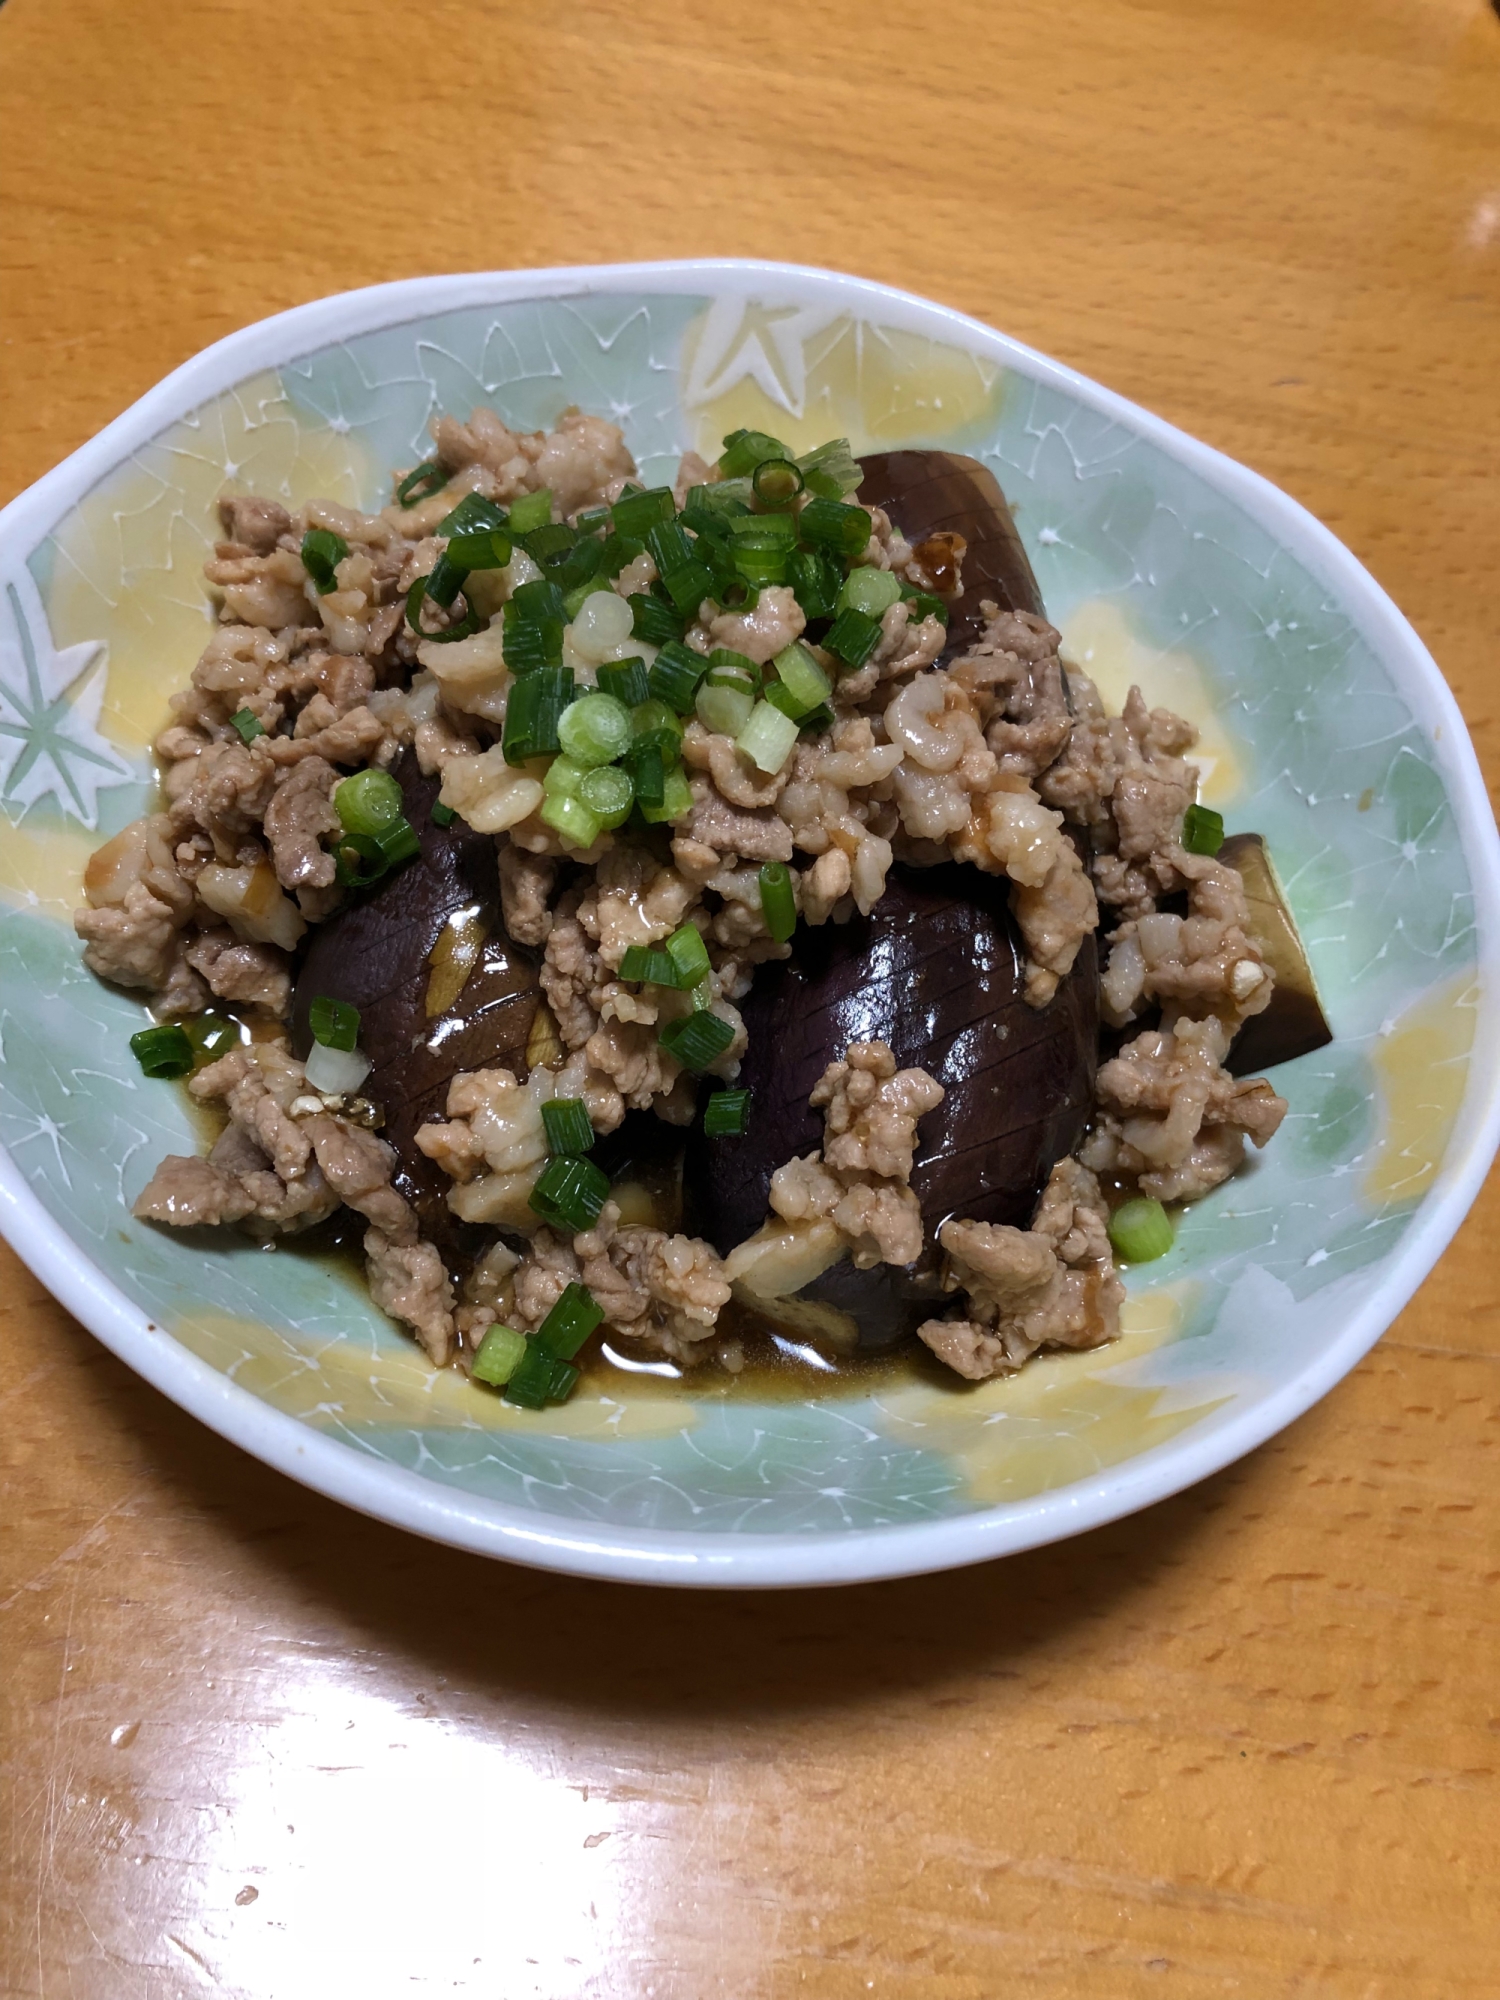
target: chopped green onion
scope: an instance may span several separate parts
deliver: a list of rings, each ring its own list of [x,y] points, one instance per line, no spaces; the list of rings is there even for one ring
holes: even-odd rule
[[[661,743],[654,739],[632,744],[622,762],[632,784],[635,799],[643,811],[661,806],[664,800],[666,763]]]
[[[632,945],[627,947],[621,959],[618,971],[619,978],[638,983],[649,983],[676,989],[678,982],[676,966],[665,950],[658,946]]]
[[[728,523],[733,543],[737,549],[753,547],[790,549],[797,539],[798,531],[796,521],[784,512],[735,517]]]
[[[467,569],[460,566],[449,552],[441,554],[426,581],[426,597],[444,609],[449,608],[466,581]]]
[[[724,437],[722,454],[718,462],[720,472],[726,480],[753,473],[757,466],[767,461],[788,458],[787,448],[781,441],[769,435],[742,428]]]
[[[804,543],[849,557],[859,556],[867,546],[872,530],[872,517],[866,510],[829,499],[817,498],[806,503],[798,519],[798,533]]]
[[[791,873],[785,863],[772,861],[761,866],[758,879],[762,912],[770,935],[778,942],[784,943],[790,940],[796,928],[797,913]]]
[[[695,696],[695,714],[705,728],[715,733],[737,738],[748,722],[753,711],[755,697],[736,686],[716,682],[711,672]]]
[[[543,488],[514,500],[510,508],[509,523],[512,533],[517,536],[537,530],[551,522],[552,496],[550,490]]]
[[[818,734],[832,727],[834,720],[834,714],[830,704],[824,703],[799,718],[799,731],[803,734]]]
[[[774,657],[773,663],[779,680],[796,705],[790,712],[799,718],[826,701],[831,693],[831,687],[827,677],[804,645],[795,641]]]
[[[428,631],[421,622],[421,607],[427,600],[428,587],[432,580],[431,576],[421,576],[414,581],[407,593],[406,604],[407,623],[420,639],[432,643],[451,643],[470,636],[480,629],[480,619],[471,607],[467,609],[463,618],[438,631]]]
[[[509,607],[513,607],[517,621],[539,623],[565,620],[564,594],[553,581],[543,578],[529,581],[518,586],[509,600]]]
[[[694,486],[688,490],[682,511],[682,520],[699,533],[721,531],[729,518],[748,514],[753,491],[749,478],[737,478]]]
[[[701,933],[691,922],[684,924],[666,940],[664,949],[677,974],[675,983],[682,991],[694,986],[709,975],[712,969],[707,949]]]
[[[756,468],[751,479],[755,497],[763,506],[780,509],[789,507],[803,488],[805,480],[795,461],[785,458],[763,460]]]
[[[695,559],[677,568],[663,578],[664,585],[679,613],[686,619],[694,615],[703,600],[714,594],[715,571],[703,561]]]
[[[319,594],[329,594],[337,588],[336,565],[350,554],[348,542],[332,531],[324,529],[311,529],[304,534],[300,552],[303,565]]]
[[[463,572],[504,568],[511,562],[514,550],[509,536],[495,530],[477,530],[450,537],[444,559]]]
[[[397,503],[403,508],[409,508],[431,497],[442,489],[448,482],[449,475],[437,460],[422,462],[400,481],[396,488]]]
[[[569,623],[576,619],[589,597],[600,592],[610,592],[611,586],[605,578],[597,575],[567,591],[564,597],[564,612]]]
[[[403,799],[400,784],[389,772],[369,767],[337,783],[333,792],[333,803],[345,832],[376,836],[402,817]]]
[[[672,606],[647,593],[634,593],[628,599],[632,612],[634,636],[650,644],[658,646],[683,637],[684,621]]]
[[[851,609],[877,619],[901,597],[901,581],[894,573],[871,566],[861,566],[852,570],[844,582],[838,598],[838,608],[843,611]]]
[[[621,571],[644,551],[644,542],[632,538],[611,534],[604,540],[598,574],[603,578],[611,580],[617,579]]]
[[[904,585],[901,593],[903,600],[910,604],[912,621],[920,623],[931,615],[946,626],[950,618],[949,608],[943,599],[931,593],[917,590],[908,585]]]
[[[732,560],[735,572],[744,582],[758,590],[786,583],[790,576],[790,551],[784,546],[762,546],[737,543],[732,552]]]
[[[710,665],[706,656],[694,652],[680,641],[674,641],[662,647],[650,669],[648,679],[651,695],[681,715],[692,713],[697,689]]]
[[[542,1104],[541,1113],[550,1152],[554,1155],[583,1155],[594,1145],[595,1134],[585,1102],[576,1098],[556,1098]]]
[[[309,1012],[309,1027],[314,1040],[327,1047],[345,1052],[353,1051],[357,1043],[361,1022],[359,1010],[350,1003],[326,996],[317,996],[312,1000]]]
[[[542,564],[555,564],[572,552],[579,538],[574,530],[565,523],[549,522],[525,532],[517,532],[515,537],[533,559]]]
[[[634,746],[647,741],[659,744],[668,763],[680,756],[683,724],[677,713],[660,698],[651,697],[632,710],[632,738]]]
[[[589,532],[606,527],[611,517],[611,508],[607,505],[601,505],[581,511],[575,518],[580,532]]]
[[[414,857],[420,850],[420,839],[415,829],[403,816],[373,834],[344,833],[335,848],[336,879],[340,886],[359,889],[371,886],[397,866]]]
[[[237,1020],[210,1012],[188,1019],[184,1026],[199,1062],[213,1061],[242,1044],[243,1037],[240,1024]]]
[[[561,793],[545,797],[538,816],[569,843],[581,849],[591,848],[603,830],[600,821],[577,796]]]
[[[659,804],[649,804],[637,785],[637,797],[643,818],[650,824],[674,823],[692,810],[694,803],[688,781],[680,765],[666,771],[663,780],[663,795]]]
[[[604,1318],[604,1311],[588,1288],[576,1282],[570,1282],[540,1325],[535,1338],[536,1345],[556,1360],[570,1362]]]
[[[842,580],[842,566],[823,553],[812,550],[796,550],[790,558],[788,578],[805,616],[810,620],[832,616],[836,608]]]
[[[773,775],[781,770],[797,740],[798,724],[796,719],[783,713],[766,698],[756,703],[748,721],[736,739],[738,746],[756,767],[768,775]]]
[[[559,755],[552,760],[542,780],[544,792],[548,797],[557,796],[577,797],[587,769],[568,755]]]
[[[560,667],[563,653],[564,622],[561,618],[536,622],[515,614],[513,604],[506,604],[503,620],[503,651],[506,667],[517,677],[530,676],[540,669]]]
[[[509,1327],[495,1324],[488,1329],[474,1357],[471,1373],[475,1379],[494,1387],[503,1387],[509,1382],[529,1348],[524,1335]]]
[[[531,1341],[504,1387],[504,1398],[509,1403],[532,1410],[542,1410],[549,1402],[565,1400],[578,1378],[578,1371],[569,1364],[557,1360],[542,1349],[535,1341]]]
[[[572,674],[543,665],[516,681],[508,694],[502,741],[505,762],[519,765],[537,756],[557,753],[559,747],[557,727],[560,716],[574,695]]]
[[[610,511],[613,526],[618,535],[644,541],[651,530],[660,524],[671,520],[675,512],[674,494],[668,486],[627,492],[614,503]]]
[[[437,525],[436,534],[449,537],[503,531],[507,528],[508,518],[505,509],[496,502],[477,492],[471,492]]]
[[[708,656],[708,685],[732,687],[737,691],[755,695],[760,691],[762,677],[760,667],[746,655],[727,648],[715,648]]]
[[[240,736],[243,742],[247,745],[266,733],[264,726],[249,708],[242,708],[230,718],[231,724]]]
[[[588,771],[579,784],[577,794],[582,804],[590,810],[604,829],[620,826],[628,817],[635,801],[634,787],[628,772],[616,765],[606,765]]]
[[[1154,1199],[1141,1197],[1126,1201],[1112,1213],[1108,1225],[1108,1232],[1112,1245],[1121,1258],[1132,1263],[1154,1261],[1171,1249],[1174,1238],[1172,1223],[1161,1203]]]
[[[189,1074],[195,1066],[194,1050],[185,1029],[173,1023],[144,1030],[130,1036],[129,1045],[145,1075],[152,1078],[175,1079]]]
[[[633,656],[625,660],[604,662],[598,666],[596,672],[599,689],[632,709],[647,700],[650,692],[646,664],[640,656]]]
[[[736,1032],[729,1023],[713,1012],[696,1011],[666,1024],[659,1032],[658,1040],[683,1067],[698,1073],[705,1071],[733,1042]]]
[[[840,438],[826,442],[796,461],[804,476],[807,489],[818,497],[834,500],[841,500],[858,491],[863,479],[863,469],[853,456],[848,439]]]
[[[704,1133],[710,1137],[741,1137],[747,1128],[751,1091],[747,1088],[740,1089],[716,1091],[709,1096],[704,1114]]]
[[[429,816],[433,824],[443,828],[451,826],[457,816],[454,809],[437,801],[431,808]]]
[[[529,1206],[549,1224],[577,1233],[591,1228],[596,1221],[609,1194],[609,1179],[590,1158],[553,1157],[540,1173],[529,1197]]]
[[[608,693],[596,692],[583,694],[564,710],[558,722],[559,745],[564,752],[586,767],[609,764],[622,755],[632,739],[632,718],[628,707]]]
[[[1224,819],[1218,812],[1195,803],[1187,808],[1183,819],[1182,844],[1189,852],[1210,857],[1216,855],[1224,842]]]
[[[849,608],[841,611],[822,642],[826,648],[853,668],[862,666],[878,644],[882,633],[879,620],[858,609]]]
[[[695,543],[677,519],[669,516],[656,523],[644,537],[646,547],[653,559],[660,575],[665,578],[674,570],[693,560],[695,556]]]

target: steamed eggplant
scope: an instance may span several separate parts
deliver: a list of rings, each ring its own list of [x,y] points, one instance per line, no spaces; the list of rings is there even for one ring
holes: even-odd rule
[[[417,1211],[423,1232],[447,1250],[458,1243],[460,1227],[445,1204],[449,1178],[416,1148],[414,1134],[423,1123],[443,1116],[449,1081],[460,1071],[500,1065],[525,1075],[527,1046],[539,1005],[538,954],[511,941],[502,925],[494,837],[470,830],[460,818],[441,828],[430,818],[440,781],[423,777],[409,748],[395,764],[406,816],[421,838],[421,854],[313,932],[295,989],[293,1044],[304,1056],[310,1044],[308,1008],[320,994],[350,1002],[361,1011],[360,1045],[373,1064],[365,1089],[386,1115],[382,1133],[399,1155],[394,1184]]]
[[[1233,1041],[1225,1066],[1236,1076],[1255,1076],[1276,1065],[1326,1045],[1334,1039],[1318,995],[1314,977],[1261,834],[1245,833],[1227,837],[1216,858],[1241,875],[1250,912],[1249,933],[1257,941],[1276,980],[1269,1008],[1246,1021]]]
[[[1097,1055],[1099,986],[1092,938],[1048,1007],[1033,1009],[1023,999],[1025,948],[1009,909],[1007,881],[952,863],[933,868],[893,867],[884,895],[869,917],[798,932],[795,959],[763,966],[742,1009],[750,1039],[738,1082],[752,1088],[750,1129],[738,1139],[710,1139],[694,1132],[685,1177],[693,1225],[724,1253],[755,1231],[766,1218],[771,1175],[783,1162],[821,1146],[824,1121],[807,1100],[823,1069],[853,1041],[884,1040],[901,1067],[920,1065],[944,1085],[946,1100],[922,1121],[912,1180],[930,1245],[943,1221],[955,1215],[1025,1226],[1052,1164],[1077,1144],[1090,1112]],[[828,1302],[857,1320],[865,1344],[896,1336],[930,1313],[934,1286],[924,1271],[857,1270],[845,1262],[797,1297]]]
[[[932,579],[949,604],[948,651],[962,651],[979,638],[985,622],[980,606],[987,598],[1004,609],[1044,615],[1039,587],[1000,487],[987,466],[969,456],[937,450],[907,450],[863,456],[859,462],[865,475],[857,496],[861,505],[881,507],[914,547],[918,557],[939,570],[944,567],[941,538],[957,534],[966,545],[961,564],[962,592],[950,597],[941,572]]]

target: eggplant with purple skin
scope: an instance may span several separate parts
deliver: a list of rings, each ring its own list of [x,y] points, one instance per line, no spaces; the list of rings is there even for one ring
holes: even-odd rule
[[[383,1133],[399,1158],[393,1184],[417,1211],[421,1230],[453,1259],[479,1246],[482,1239],[459,1224],[446,1205],[449,1177],[414,1144],[421,1124],[444,1116],[448,1084],[457,1073],[493,1065],[526,1076],[527,1050],[541,996],[538,978],[539,953],[512,942],[502,926],[494,836],[475,832],[458,819],[443,827],[431,820],[440,780],[423,777],[409,748],[395,765],[406,817],[420,835],[421,855],[314,930],[298,977],[293,1014],[293,1046],[304,1056],[310,1045],[309,1008],[320,994],[351,1003],[360,1010],[360,1046],[373,1064],[364,1091],[385,1110]]]
[[[1252,1076],[1331,1043],[1333,1034],[1322,1007],[1312,970],[1262,836],[1254,832],[1228,836],[1216,858],[1240,874],[1249,908],[1249,933],[1259,945],[1276,981],[1271,1002],[1263,1012],[1248,1019],[1235,1036],[1225,1065],[1234,1076]]]
[[[748,1130],[739,1138],[708,1138],[695,1126],[685,1171],[690,1223],[724,1254],[766,1220],[771,1176],[784,1162],[821,1146],[824,1119],[807,1101],[823,1070],[854,1041],[885,1041],[900,1067],[921,1066],[945,1087],[945,1102],[922,1120],[911,1184],[921,1206],[928,1258],[904,1270],[839,1263],[789,1300],[754,1302],[772,1319],[797,1330],[836,1330],[874,1348],[899,1339],[932,1313],[937,1292],[934,1246],[940,1225],[953,1215],[1025,1227],[1052,1165],[1078,1144],[1092,1105],[1098,1038],[1098,984],[1093,938],[1086,940],[1073,969],[1047,1007],[1035,1009],[1024,1000],[1025,947],[1009,910],[1007,881],[958,864],[931,868],[892,867],[885,894],[868,917],[798,931],[793,959],[761,966],[742,1010],[750,1041],[738,1081],[752,1092]]]

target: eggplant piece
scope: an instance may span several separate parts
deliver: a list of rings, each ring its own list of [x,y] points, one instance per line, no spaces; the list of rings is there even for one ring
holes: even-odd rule
[[[459,1223],[445,1204],[450,1178],[415,1147],[415,1132],[424,1122],[444,1117],[448,1083],[459,1072],[494,1065],[527,1075],[526,1048],[541,997],[538,975],[541,954],[513,943],[503,928],[494,837],[472,831],[460,818],[441,828],[430,818],[441,781],[421,775],[414,753],[408,748],[393,769],[402,789],[405,815],[420,835],[421,855],[314,930],[298,977],[293,1010],[293,1046],[304,1056],[310,1046],[309,1007],[320,994],[350,1002],[361,1011],[360,1046],[373,1063],[364,1091],[385,1110],[384,1136],[399,1156],[393,1184],[417,1211],[422,1232],[455,1258],[482,1240]],[[477,944],[477,955],[465,979],[461,970]]]
[[[963,652],[981,636],[985,621],[979,606],[987,598],[1007,610],[1045,615],[1038,584],[1003,493],[990,469],[973,457],[937,450],[903,450],[864,456],[859,461],[865,476],[856,497],[861,505],[881,507],[914,546],[938,534],[958,533],[968,545],[961,566],[962,591],[950,600],[947,652]]]
[[[1335,1038],[1322,1007],[1311,968],[1262,836],[1254,832],[1228,836],[1216,857],[1242,877],[1250,913],[1249,934],[1258,943],[1275,977],[1275,990],[1268,1009],[1244,1022],[1231,1046],[1225,1067],[1235,1076],[1258,1075],[1276,1065],[1329,1044]]]
[[[1007,881],[955,863],[932,868],[892,867],[885,894],[869,917],[798,931],[795,959],[761,966],[742,1009],[750,1040],[738,1082],[752,1090],[749,1130],[740,1138],[709,1139],[696,1126],[689,1139],[685,1183],[692,1225],[725,1254],[766,1220],[771,1175],[783,1162],[821,1146],[824,1119],[807,1101],[823,1069],[853,1041],[885,1040],[901,1066],[922,1066],[945,1087],[945,1102],[923,1120],[912,1178],[930,1247],[942,1223],[955,1215],[1025,1227],[1052,1164],[1075,1148],[1091,1111],[1098,1039],[1097,964],[1092,936],[1049,1006],[1034,1010],[1023,999],[1025,947],[1010,912]],[[793,1318],[804,1301],[821,1302],[857,1325],[862,1345],[887,1345],[930,1315],[937,1295],[934,1252],[926,1264],[895,1272],[884,1264],[864,1272],[842,1262],[785,1303]]]

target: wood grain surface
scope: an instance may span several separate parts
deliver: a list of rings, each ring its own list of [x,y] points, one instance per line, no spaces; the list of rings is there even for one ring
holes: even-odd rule
[[[860,2000],[1118,2000],[1165,1993],[1186,2000],[1491,2000],[1500,1990],[1496,1473],[1500,1201],[1493,1183],[1436,1274],[1363,1366],[1280,1440],[1175,1502],[1062,1547],[948,1577],[845,1592],[723,1599],[557,1581],[435,1549],[341,1511],[238,1455],[125,1372],[1,1251],[0,1992],[17,2000],[382,2000],[423,1993],[543,2000]],[[848,0],[500,5],[479,0],[10,0],[0,13],[0,497],[22,489],[201,345],[271,311],[344,287],[430,270],[738,251],[841,266],[939,297],[1077,365],[1271,476],[1332,525],[1410,614],[1455,686],[1492,779],[1500,776],[1496,566],[1500,528],[1500,26],[1482,0],[968,0],[892,16]]]

